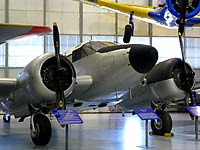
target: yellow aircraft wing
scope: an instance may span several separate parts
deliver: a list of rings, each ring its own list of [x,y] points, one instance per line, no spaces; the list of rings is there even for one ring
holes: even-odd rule
[[[78,0],[81,1],[84,3],[93,5],[101,7],[118,12],[129,15],[132,13],[134,18],[150,23],[152,23],[158,25],[163,26],[167,28],[172,28],[177,27],[178,24],[177,21],[179,18],[171,13],[170,9],[171,10],[172,8],[167,5],[165,5],[161,7],[157,7],[157,8],[149,6],[142,6],[126,4],[119,3],[108,0]],[[200,26],[200,16],[196,15],[193,15],[194,17],[187,18],[185,25],[187,27],[196,27]],[[194,10],[194,12],[197,12],[199,8],[200,10],[200,5],[199,3],[198,9]],[[193,12],[189,14],[194,14]]]
[[[41,26],[25,25],[14,24],[0,23],[0,44],[1,44],[9,40],[14,39],[22,38],[24,37],[36,35],[41,35],[46,34],[52,31],[51,30],[49,27]]]
[[[193,27],[200,27],[200,22],[197,23],[192,26]],[[200,15],[196,15],[194,18],[194,19],[199,20],[200,20]]]
[[[124,13],[128,15],[132,12],[134,13],[134,16],[138,16],[138,17],[151,19],[148,15],[149,12],[153,12],[156,10],[152,7],[148,6],[143,6],[133,5],[117,3],[112,1],[106,0],[83,0],[83,2],[87,4],[94,5],[106,8],[107,9],[119,12]]]

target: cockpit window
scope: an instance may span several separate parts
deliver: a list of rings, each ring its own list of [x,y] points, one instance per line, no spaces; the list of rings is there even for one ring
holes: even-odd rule
[[[74,52],[73,50],[72,57],[72,62],[74,62],[81,59],[85,57],[93,54],[97,52],[101,49],[105,47],[117,45],[111,42],[107,42],[95,41],[91,41],[85,44],[81,47],[77,49]]]
[[[85,44],[85,45],[89,47],[95,51],[99,51],[100,49],[105,47],[117,45],[115,43],[109,42],[95,41],[91,41]]]

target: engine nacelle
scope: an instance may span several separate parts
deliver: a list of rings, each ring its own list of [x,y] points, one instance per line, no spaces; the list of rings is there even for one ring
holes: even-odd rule
[[[167,60],[160,63],[155,66],[146,76],[147,84],[151,89],[155,96],[159,98],[157,99],[163,99],[172,98],[176,97],[176,98],[180,97],[181,99],[186,94],[184,93],[188,91],[193,87],[194,83],[194,72],[193,72],[191,67],[186,63],[186,65],[184,65],[181,59],[177,58],[173,58],[168,60]]]
[[[10,113],[16,115],[14,116],[20,117],[24,115],[23,112],[26,113],[28,112],[22,109],[24,105],[24,109],[27,109],[27,104],[39,105],[40,104],[50,103],[52,104],[56,102],[56,84],[54,71],[56,71],[56,59],[54,54],[47,53],[36,58],[24,68],[24,69],[17,77],[17,87],[15,91],[13,92],[8,100],[4,101],[4,106],[9,106],[9,111]],[[59,80],[60,78],[62,88],[66,97],[71,93],[73,89],[75,84],[76,76],[74,68],[72,64],[66,57],[62,56],[61,57],[61,67],[65,69],[65,74],[61,75],[59,75]]]
[[[186,15],[186,19],[192,18],[193,17],[199,13],[200,11],[200,1],[198,0],[187,0]],[[180,15],[181,3],[182,0],[166,0],[166,4],[168,5],[168,10],[175,16],[180,19]]]

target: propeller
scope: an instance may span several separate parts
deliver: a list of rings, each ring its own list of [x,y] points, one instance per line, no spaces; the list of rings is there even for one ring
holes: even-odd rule
[[[185,24],[186,14],[186,10],[188,2],[189,1],[183,0],[181,1],[180,2],[180,6],[179,11],[180,15],[180,19],[178,31],[178,35],[180,44],[181,51],[184,70],[184,76],[186,77],[184,77],[186,81],[185,81],[188,86],[188,88],[186,90],[186,102],[188,106],[192,106],[194,105],[194,101],[193,99],[191,85],[190,85],[191,83],[189,82],[191,78],[194,78],[194,74],[193,70],[192,72],[188,70],[186,64],[184,54],[184,48],[182,38],[184,32]]]
[[[65,101],[64,92],[63,90],[61,81],[59,77],[59,74],[63,74],[63,72],[65,72],[64,68],[61,67],[60,54],[60,47],[59,32],[58,27],[56,22],[54,22],[53,25],[53,36],[55,52],[56,61],[57,65],[56,64],[56,69],[55,73],[56,72],[54,76],[55,76],[56,84],[56,101],[57,109],[64,109],[65,105]]]

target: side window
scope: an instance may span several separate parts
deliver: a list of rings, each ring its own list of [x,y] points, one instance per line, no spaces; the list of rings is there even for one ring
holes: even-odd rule
[[[92,49],[90,45],[90,47],[86,44],[84,45],[78,49],[72,52],[72,62],[74,62],[83,58],[90,55],[94,54],[96,52],[93,48]]]
[[[68,55],[70,56],[67,56],[67,58],[71,63],[72,61],[72,55]]]
[[[74,62],[80,59],[81,59],[81,49],[80,49],[73,51],[72,56],[72,62]]]
[[[73,50],[72,57],[72,62],[74,62],[83,58],[87,56],[87,55],[83,49],[81,48],[79,49],[78,49],[74,51]]]

